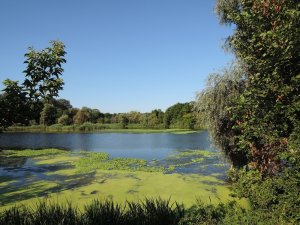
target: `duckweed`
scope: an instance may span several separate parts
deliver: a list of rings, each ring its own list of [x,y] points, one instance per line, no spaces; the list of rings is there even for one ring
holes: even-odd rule
[[[106,153],[90,153],[84,152],[83,155],[85,156],[74,162],[75,167],[79,169],[82,172],[87,172],[98,169],[103,170],[120,170],[135,171],[156,172],[163,171],[163,167],[157,167],[148,165],[147,161],[142,159],[126,158],[119,158],[109,159],[109,155]]]
[[[210,154],[205,151],[188,150],[169,157],[164,165],[160,160],[149,162],[143,159],[121,158],[110,158],[107,153],[82,151],[76,152],[70,152],[54,149],[48,150],[1,151],[0,155],[9,157],[16,156],[33,157],[32,165],[26,176],[18,175],[16,170],[16,177],[11,177],[12,180],[2,177],[2,182],[0,186],[0,209],[4,207],[11,206],[17,203],[27,205],[46,197],[59,202],[65,202],[69,200],[83,204],[91,201],[95,198],[110,198],[119,203],[128,200],[132,200],[136,201],[144,197],[155,197],[160,196],[166,198],[172,197],[190,207],[194,203],[195,197],[199,197],[204,201],[218,203],[220,199],[224,202],[233,199],[229,196],[230,192],[224,181],[218,179],[217,174],[208,174],[211,176],[205,176],[201,173],[193,174],[180,174],[176,173],[176,168],[181,167],[187,167],[190,165],[196,165],[202,167],[208,163],[211,165],[222,166],[217,160],[218,153],[214,153]],[[211,161],[206,161],[212,158],[215,160]],[[52,157],[46,157],[47,153]],[[163,173],[173,171],[167,174]]]
[[[5,156],[10,157],[31,157],[48,156],[53,155],[64,154],[68,153],[68,151],[57,149],[51,148],[53,149],[44,149],[34,150],[30,149],[22,150],[4,150],[3,152]]]

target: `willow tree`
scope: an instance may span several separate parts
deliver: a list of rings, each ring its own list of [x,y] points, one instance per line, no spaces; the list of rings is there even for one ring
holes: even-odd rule
[[[216,146],[223,150],[232,162],[234,166],[242,166],[249,162],[249,153],[243,149],[237,147],[237,137],[241,132],[234,128],[236,124],[235,118],[232,109],[235,105],[235,102],[243,91],[245,87],[245,69],[240,63],[234,63],[229,67],[218,73],[211,74],[208,79],[207,86],[203,91],[197,94],[195,105],[195,110],[205,118],[204,125],[210,132],[213,141]]]

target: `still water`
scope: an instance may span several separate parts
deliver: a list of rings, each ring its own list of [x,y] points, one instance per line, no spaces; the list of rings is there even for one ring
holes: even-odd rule
[[[6,133],[0,134],[0,149],[33,149],[56,148],[74,151],[82,150],[100,152],[107,152],[113,158],[117,157],[140,158],[148,160],[156,159],[160,160],[177,151],[192,149],[198,149],[212,151],[217,151],[211,146],[208,132],[197,132],[199,133],[183,134],[160,133],[142,134],[120,133],[36,133]]]

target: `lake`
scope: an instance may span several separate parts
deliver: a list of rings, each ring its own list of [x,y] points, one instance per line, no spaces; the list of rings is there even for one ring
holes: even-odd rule
[[[98,152],[107,152],[112,157],[118,157],[141,158],[148,160],[158,159],[162,159],[178,150],[197,149],[216,151],[216,149],[212,148],[210,142],[208,132],[200,132],[196,133],[184,134],[160,133],[147,133],[143,134],[121,133],[4,133],[0,134],[0,149],[33,149],[56,148],[74,151],[82,150]]]
[[[16,204],[28,204],[46,197],[56,201],[75,201],[79,206],[96,198],[109,198],[121,203],[127,200],[137,200],[147,197],[155,197],[172,198],[187,205],[194,204],[196,198],[211,202],[226,201],[231,200],[230,192],[225,182],[226,175],[229,165],[219,151],[211,146],[207,131],[187,134],[155,133],[134,134],[129,133],[0,133],[0,186],[0,207],[7,207]],[[37,150],[50,148],[63,149],[50,151],[45,155],[46,150]],[[34,151],[27,150],[19,151],[23,149],[34,149]]]

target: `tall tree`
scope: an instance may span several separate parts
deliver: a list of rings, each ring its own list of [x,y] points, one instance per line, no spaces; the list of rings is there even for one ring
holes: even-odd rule
[[[239,148],[237,144],[236,136],[240,135],[237,129],[233,129],[237,122],[235,119],[237,112],[233,112],[232,109],[236,104],[235,102],[243,92],[245,88],[244,70],[243,66],[238,63],[234,63],[230,67],[225,69],[219,73],[211,74],[208,79],[207,88],[197,94],[196,100],[194,104],[196,112],[201,114],[205,118],[204,125],[210,132],[210,134],[215,145],[221,149],[231,160],[234,166],[242,166],[249,162],[249,154],[247,150]]]
[[[65,46],[62,42],[58,41],[50,41],[51,47],[49,47],[40,51],[35,50],[33,47],[30,47],[28,52],[25,54],[26,60],[24,63],[28,65],[24,72],[26,78],[23,84],[28,91],[30,98],[38,102],[41,99],[48,101],[54,97],[58,97],[58,92],[63,89],[63,85],[64,83],[61,77],[64,70],[61,64],[66,63],[65,54]]]
[[[24,124],[28,124],[29,103],[25,93],[23,87],[18,84],[18,81],[13,81],[9,79],[7,79],[3,81],[4,88],[5,87],[2,91],[3,93],[0,98],[0,105],[1,117],[0,126],[5,128],[12,125],[17,123]]]
[[[54,105],[47,103],[46,102],[40,116],[40,124],[48,126],[54,124],[56,122],[57,114],[57,108],[54,107]]]
[[[276,173],[281,169],[283,161],[279,157],[281,153],[288,152],[299,151],[300,146],[290,145],[290,143],[297,143],[296,136],[299,140],[300,112],[300,18],[300,2],[292,0],[219,0],[216,9],[222,23],[235,25],[234,33],[227,40],[228,48],[234,52],[238,59],[242,61],[247,66],[246,77],[246,86],[244,92],[236,101],[236,107],[232,109],[236,114],[236,121],[235,128],[241,131],[241,135],[237,137],[239,147],[248,150],[252,157],[252,166],[260,169],[263,174],[272,174]]]

